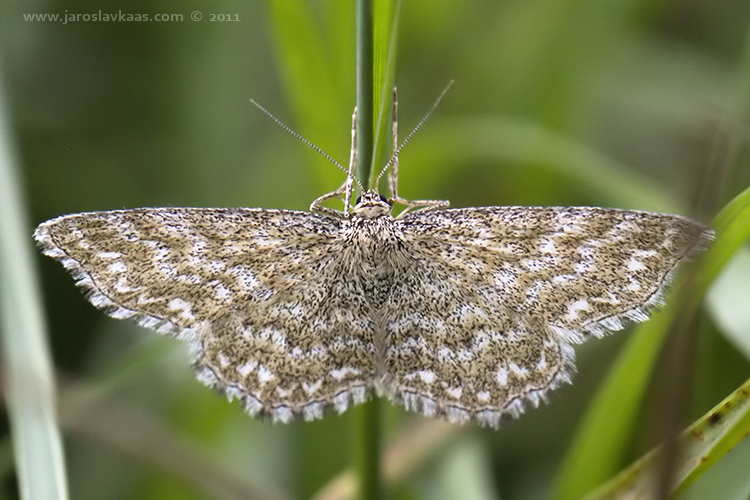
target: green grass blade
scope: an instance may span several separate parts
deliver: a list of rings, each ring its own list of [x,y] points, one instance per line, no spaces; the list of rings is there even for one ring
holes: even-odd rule
[[[750,301],[750,249],[744,246],[723,270],[708,294],[707,303],[713,319],[725,338],[731,342],[746,358],[750,360],[750,309],[746,308]]]
[[[638,411],[661,346],[665,340],[671,323],[682,311],[678,311],[677,301],[673,301],[649,321],[639,327],[599,390],[581,424],[558,475],[554,498],[563,500],[579,498],[593,489],[615,473],[622,461],[638,416]],[[689,300],[697,302],[704,296],[709,286],[732,256],[750,236],[750,187],[729,203],[715,219],[714,226],[717,232],[717,238],[696,269],[694,284]]]
[[[626,447],[630,440],[642,399],[662,345],[675,314],[674,308],[669,307],[654,315],[650,321],[639,328],[621,354],[602,385],[581,422],[576,436],[558,473],[554,498],[562,500],[577,499],[600,484],[618,470]]]
[[[676,485],[673,494],[680,497],[695,481],[750,433],[750,379],[734,392],[686,430],[680,437],[680,446],[682,453],[675,477]],[[599,489],[587,496],[585,500],[600,500],[621,498],[626,494],[632,499],[648,498],[658,479],[659,470],[658,449],[651,451]]]
[[[316,6],[303,0],[268,0],[269,9],[276,56],[285,89],[285,94],[299,122],[300,132],[344,165],[348,165],[350,119],[353,106],[353,84],[352,72],[354,68],[353,51],[350,64],[340,59],[348,58],[350,52],[338,48],[352,46],[354,40],[351,36],[352,17],[348,2],[334,2],[336,7],[325,8],[322,13],[314,11]],[[319,166],[322,177],[340,179],[341,174],[321,158],[313,160]],[[346,77],[341,76],[346,66]],[[324,33],[332,34],[327,38]]]
[[[391,125],[393,88],[395,79],[396,52],[399,16],[402,1],[384,0],[375,3],[373,12],[374,24],[373,42],[374,52],[374,99],[373,108],[375,113],[373,154],[372,165],[375,175],[379,174],[379,170],[383,168],[391,155]]]
[[[683,468],[678,472],[677,479],[681,481],[675,490],[676,496],[684,493],[692,484],[750,433],[750,379],[732,394],[705,415],[687,430],[683,437],[685,444],[683,462]]]
[[[331,120],[341,101],[338,97],[343,82],[337,82],[335,67],[329,55],[320,27],[314,22],[316,18],[311,4],[302,0],[268,0],[275,42],[276,52],[287,95],[295,111],[302,121],[305,127],[322,127],[325,132],[332,129],[325,123]]]
[[[426,190],[435,189],[435,184],[460,162],[474,161],[503,164],[508,168],[514,165],[537,165],[570,177],[589,191],[597,193],[612,206],[630,207],[659,212],[680,212],[679,204],[664,186],[655,186],[653,180],[624,163],[611,158],[600,151],[551,129],[526,120],[488,116],[475,116],[466,118],[437,119],[422,131],[419,140],[409,145],[410,165],[429,165],[433,175],[420,176],[420,185]],[[404,169],[404,175],[408,176],[412,169]]]
[[[18,178],[15,157],[12,150],[8,121],[3,100],[4,94],[0,78],[0,330],[2,341],[5,394],[14,446],[20,496],[26,500],[52,500],[68,498],[63,451],[60,430],[57,422],[52,364],[46,337],[46,330],[33,262],[31,230]]]
[[[468,427],[451,424],[439,419],[427,419],[414,422],[400,429],[396,435],[390,438],[381,458],[381,465],[383,473],[383,479],[389,489],[396,489],[405,485],[414,477],[425,469],[433,461],[436,456],[443,454],[445,450],[467,432]],[[353,469],[346,469],[324,486],[317,494],[313,496],[313,500],[339,500],[354,498],[357,483]]]

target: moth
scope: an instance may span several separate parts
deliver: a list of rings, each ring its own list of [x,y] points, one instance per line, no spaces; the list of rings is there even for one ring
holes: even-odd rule
[[[377,394],[423,415],[496,427],[504,416],[517,417],[529,406],[536,407],[552,389],[570,381],[576,365],[573,345],[623,328],[627,323],[644,321],[661,299],[679,264],[706,246],[714,233],[702,225],[682,216],[592,207],[486,207],[449,209],[447,201],[405,200],[398,195],[397,115],[394,98],[393,119],[394,155],[377,178],[388,172],[390,197],[365,189],[355,175],[356,109],[353,117],[351,158],[344,185],[312,202],[309,212],[245,208],[147,208],[66,215],[40,224],[33,235],[43,253],[61,262],[93,305],[114,318],[133,320],[142,326],[190,343],[198,380],[240,401],[249,414],[286,422],[300,416],[307,420],[321,418],[328,408],[340,412]],[[343,211],[322,204],[337,197],[344,201]],[[395,214],[396,203],[406,209]]]

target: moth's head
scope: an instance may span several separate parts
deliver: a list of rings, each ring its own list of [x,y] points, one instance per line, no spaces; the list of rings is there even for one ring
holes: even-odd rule
[[[389,215],[391,211],[392,205],[389,200],[379,193],[373,190],[362,193],[363,194],[357,198],[352,214],[364,218],[371,219]]]

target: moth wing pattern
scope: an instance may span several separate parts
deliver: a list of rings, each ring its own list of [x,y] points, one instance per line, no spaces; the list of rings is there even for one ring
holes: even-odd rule
[[[412,246],[417,269],[407,274],[388,304],[389,365],[393,371],[392,392],[396,400],[411,409],[430,415],[443,414],[450,420],[461,422],[473,419],[496,428],[502,416],[517,417],[527,405],[537,406],[549,390],[569,381],[574,369],[574,351],[570,345],[623,328],[629,322],[645,321],[651,308],[659,304],[678,264],[706,246],[713,232],[686,218],[652,213],[587,207],[488,207],[478,208],[416,211],[397,221]]]
[[[327,269],[340,250],[340,220],[307,212],[249,209],[149,208],[68,215],[40,224],[34,235],[43,253],[60,261],[85,291],[89,301],[113,318],[133,320],[143,326],[190,342],[199,380],[242,401],[249,413],[286,421],[298,415],[308,419],[321,417],[324,410],[332,406],[341,413],[350,403],[364,401],[375,365],[370,320],[350,307],[358,299],[332,289]]]

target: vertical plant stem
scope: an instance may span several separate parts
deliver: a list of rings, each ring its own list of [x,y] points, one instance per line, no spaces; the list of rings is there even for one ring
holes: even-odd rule
[[[2,370],[4,391],[13,442],[20,497],[25,500],[67,500],[68,494],[61,434],[57,420],[53,372],[37,281],[32,258],[32,238],[19,181],[9,126],[4,106],[3,81],[0,73],[0,332],[2,339]]]
[[[365,189],[369,189],[373,151],[373,24],[372,5],[370,0],[357,0],[357,109],[356,174]],[[354,410],[356,459],[359,483],[359,499],[364,500],[380,500],[382,496],[382,487],[380,465],[381,428],[380,415],[380,402],[375,399],[358,407]]]
[[[374,64],[373,49],[373,17],[371,0],[357,0],[357,94],[356,98],[357,104],[357,133],[356,152],[357,156],[356,169],[357,176],[365,189],[369,189],[373,151],[373,68]]]
[[[381,402],[377,397],[370,401],[355,408],[353,414],[355,425],[355,457],[359,488],[357,497],[361,500],[383,500],[383,487],[380,463],[381,447],[381,427],[380,410]]]

